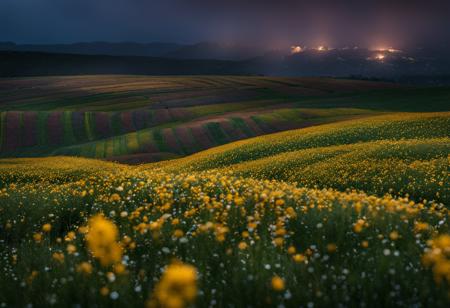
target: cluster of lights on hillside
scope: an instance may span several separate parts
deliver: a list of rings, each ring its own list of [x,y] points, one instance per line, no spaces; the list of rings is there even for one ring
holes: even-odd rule
[[[351,49],[355,50],[360,48],[357,46],[351,47],[336,48],[332,48],[324,45],[320,45],[315,47],[309,47],[297,45],[293,45],[291,48],[291,54],[299,54],[305,52],[305,51],[318,52],[318,53],[330,51],[337,49],[338,50],[347,50]],[[383,62],[387,59],[390,54],[395,54],[403,52],[401,50],[390,47],[388,48],[381,47],[377,48],[373,48],[367,49],[374,54],[367,58],[368,61],[374,61]]]
[[[297,45],[293,45],[295,46],[291,46],[291,54],[296,54],[301,53],[308,50],[312,51],[323,52],[330,51],[334,49],[327,46],[321,45],[320,45],[316,47],[304,47]]]
[[[395,49],[391,47],[392,48],[378,48],[372,49],[370,50],[382,52],[394,53],[398,53],[402,52],[401,50],[397,49]]]
[[[372,59],[376,60],[381,61],[385,60],[386,57],[387,56],[381,53],[379,53],[375,55]],[[370,58],[369,59],[370,61]]]
[[[307,51],[311,51],[324,52],[331,51],[335,49],[324,45],[320,45],[315,47],[304,47],[297,45],[293,45],[295,46],[291,46],[291,54],[295,54],[300,53]],[[349,49],[347,48],[341,48],[344,49]]]
[[[297,54],[303,52],[303,48],[300,46],[291,46],[291,54]]]
[[[392,54],[400,53],[402,52],[401,50],[390,47],[391,48],[381,48],[369,49],[375,53],[373,56],[367,58],[367,60],[371,61],[375,61],[384,62],[389,55]]]

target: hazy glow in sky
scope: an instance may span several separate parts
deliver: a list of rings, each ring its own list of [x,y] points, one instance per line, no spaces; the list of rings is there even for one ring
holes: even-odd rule
[[[296,1],[292,0],[249,0],[245,1],[229,0],[80,0],[0,0],[0,41],[13,41],[21,43],[53,43],[83,41],[130,41],[149,42],[153,41],[194,42],[208,40],[226,42],[249,42],[277,47],[294,45],[309,46],[324,45],[328,46],[361,45],[370,47],[381,46],[390,46],[401,47],[413,44],[444,43],[450,41],[450,0],[333,0]]]

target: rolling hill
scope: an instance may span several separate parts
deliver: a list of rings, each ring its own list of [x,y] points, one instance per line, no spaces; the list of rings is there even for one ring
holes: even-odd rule
[[[292,78],[224,76],[155,77],[110,75],[106,76],[46,77],[4,79],[0,81],[0,94],[3,98],[0,107],[0,157],[78,156],[134,164],[170,160],[159,165],[167,172],[188,172],[215,169],[232,170],[238,175],[295,182],[308,187],[332,187],[338,189],[357,188],[380,196],[385,193],[408,194],[413,197],[448,201],[447,183],[449,178],[446,172],[450,126],[449,113],[450,90],[446,87],[409,87],[386,83],[324,78]]]
[[[0,156],[7,157],[22,156],[72,155],[131,162],[154,161],[186,155],[229,142],[265,134],[296,128],[373,115],[382,112],[397,110],[418,111],[445,110],[445,99],[449,95],[446,88],[409,88],[387,83],[319,78],[282,78],[225,76],[167,77],[123,76],[103,76],[47,77],[0,79],[0,94],[3,99],[0,105]]]
[[[237,175],[262,179],[274,179],[309,187],[330,187],[341,190],[356,189],[381,196],[387,193],[398,195],[408,195],[412,198],[419,199],[436,200],[446,204],[450,202],[449,170],[450,162],[450,112],[439,113],[398,113],[379,115],[356,120],[352,120],[302,129],[293,130],[244,140],[203,151],[185,158],[172,160],[157,164],[164,170],[170,172],[188,172],[203,171],[215,169],[232,171]]]

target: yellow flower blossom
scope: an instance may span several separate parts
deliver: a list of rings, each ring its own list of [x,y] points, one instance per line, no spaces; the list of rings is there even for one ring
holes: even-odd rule
[[[278,276],[274,276],[271,280],[271,285],[273,290],[278,291],[283,291],[285,288],[285,284],[284,280],[280,277]]]
[[[194,302],[197,294],[197,276],[196,269],[190,265],[174,263],[168,266],[154,289],[153,295],[149,302],[149,307],[157,307],[178,308],[184,307]]]
[[[122,257],[122,249],[119,243],[116,242],[118,235],[118,230],[114,223],[100,215],[92,217],[89,221],[89,230],[86,236],[87,245],[94,257],[98,259],[103,266],[107,266],[119,262]]]
[[[450,285],[450,235],[446,234],[443,234],[431,240],[430,240],[428,244],[430,248],[423,256],[422,260],[425,266],[431,267],[433,272],[435,281],[439,284],[443,281],[447,281]]]
[[[42,230],[43,232],[47,232],[47,233],[51,231],[52,227],[51,224],[47,223],[42,226]]]
[[[81,262],[83,263],[78,264],[76,268],[76,271],[80,273],[87,274],[91,274],[93,269],[92,265],[90,263],[86,262]]]

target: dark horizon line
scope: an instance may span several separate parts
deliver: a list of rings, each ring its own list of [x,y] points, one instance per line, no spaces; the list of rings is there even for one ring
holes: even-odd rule
[[[81,44],[94,44],[98,43],[107,44],[126,44],[149,45],[158,44],[175,45],[179,45],[180,47],[200,45],[201,44],[214,44],[224,46],[230,46],[253,47],[264,45],[265,44],[261,44],[234,42],[229,43],[212,40],[202,40],[188,43],[186,42],[182,42],[159,40],[145,42],[141,41],[126,40],[122,41],[104,40],[81,41],[65,42],[41,43],[29,43],[6,40],[0,40],[0,44],[12,44],[18,46],[22,46],[26,45],[31,46],[65,45],[67,46]],[[373,46],[355,44],[331,45],[325,45],[325,47],[332,48],[349,48],[372,49]],[[302,43],[292,43],[285,46],[287,48],[294,46],[299,46],[309,48],[315,48],[317,45]],[[439,46],[443,44],[415,44],[414,46],[410,46],[406,48],[424,48],[427,46],[435,47],[437,45]],[[280,48],[271,48],[268,46],[267,50],[280,50]],[[386,48],[396,48],[399,46],[382,46]],[[450,50],[450,45],[447,46]]]

